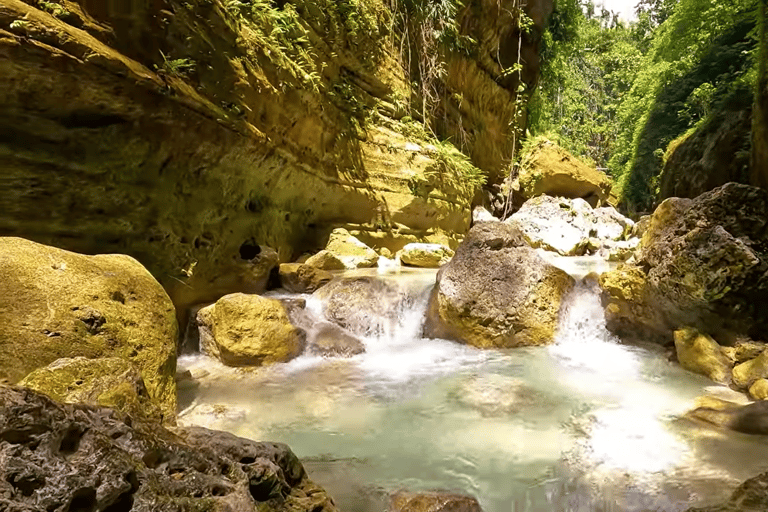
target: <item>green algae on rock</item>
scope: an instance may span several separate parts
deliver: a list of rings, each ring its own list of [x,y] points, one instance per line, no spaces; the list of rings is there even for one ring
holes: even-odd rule
[[[178,331],[173,304],[161,286],[144,267],[131,257],[122,254],[86,256],[16,238],[0,238],[0,372],[0,376],[15,383],[33,371],[44,367],[61,358],[84,357],[88,358],[117,357],[133,363],[139,371],[152,401],[161,407],[166,418],[174,418],[176,411],[176,397],[175,374]]]

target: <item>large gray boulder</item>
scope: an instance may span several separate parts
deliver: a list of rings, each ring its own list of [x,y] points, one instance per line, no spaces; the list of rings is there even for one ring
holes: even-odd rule
[[[107,408],[78,405],[61,405],[43,395],[27,389],[0,387],[0,510],[18,512],[46,511],[56,512],[93,511],[176,512],[252,512],[256,510],[275,512],[337,512],[329,495],[308,478],[301,463],[287,445],[276,443],[261,443],[239,438],[231,434],[199,428],[177,429],[174,434],[155,422],[133,420]]]
[[[526,242],[519,230],[505,223],[481,223],[472,228],[451,261],[440,270],[430,301],[425,326],[426,336],[452,339],[483,348],[496,347],[511,347],[546,344],[553,341],[558,323],[560,307],[564,296],[574,285],[574,279],[563,271],[544,261]]]

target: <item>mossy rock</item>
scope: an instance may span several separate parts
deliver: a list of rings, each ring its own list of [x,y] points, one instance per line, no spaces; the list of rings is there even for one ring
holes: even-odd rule
[[[111,407],[135,417],[162,419],[162,413],[159,407],[151,401],[143,380],[136,367],[125,359],[113,357],[109,358],[90,359],[82,357],[60,359],[43,368],[35,370],[19,382],[19,385],[45,394],[58,402],[71,403],[81,403]]]
[[[258,366],[288,361],[298,356],[305,349],[307,333],[291,324],[285,308],[280,301],[253,295],[238,293],[224,296],[214,304],[200,310],[197,317],[200,333],[201,350],[230,366]]]
[[[108,255],[86,256],[16,238],[0,238],[0,377],[15,383],[37,369],[43,368],[58,359],[80,357],[90,358],[117,357],[131,362],[139,371],[152,401],[160,406],[166,418],[174,418],[176,411],[176,393],[175,376],[178,329],[173,304],[162,287],[138,261],[126,255]]]

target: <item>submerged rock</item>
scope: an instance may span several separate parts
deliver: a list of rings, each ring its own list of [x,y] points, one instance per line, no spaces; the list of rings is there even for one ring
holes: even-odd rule
[[[280,301],[263,297],[238,293],[225,296],[212,305],[201,309],[198,313],[197,319],[200,330],[200,342],[201,350],[230,366],[256,366],[287,361],[300,355],[305,346],[306,333],[292,324],[284,307]]]
[[[331,233],[330,238],[326,246],[326,250],[336,256],[344,265],[346,269],[365,268],[375,267],[380,256],[372,249],[352,235],[346,229],[338,228]],[[310,257],[308,264],[312,265]]]
[[[482,512],[482,508],[474,497],[448,492],[432,491],[430,492],[398,492],[393,494],[390,499],[389,512]]]
[[[78,405],[61,405],[31,390],[0,387],[0,476],[0,509],[18,511],[48,510],[58,512],[82,510],[105,511],[200,512],[214,511],[251,512],[255,510],[302,512],[337,512],[331,498],[308,478],[299,460],[286,445],[277,443],[260,443],[197,427],[176,430],[174,434],[154,422],[133,421],[107,408]]]
[[[688,416],[725,428],[739,432],[756,435],[768,435],[768,401],[763,400],[745,405],[738,404],[723,400],[709,399],[701,406],[688,413]]]
[[[111,407],[136,417],[145,417],[162,419],[162,413],[158,406],[151,401],[142,378],[137,369],[127,360],[113,357],[109,358],[89,359],[82,357],[60,359],[43,368],[34,371],[19,382],[19,386],[26,387],[45,394],[58,402],[91,404]]]
[[[324,322],[314,327],[315,331],[311,334],[309,345],[311,351],[317,354],[325,356],[348,357],[365,352],[365,346],[359,339],[335,324]]]
[[[765,512],[768,508],[768,473],[763,473],[742,483],[734,492],[728,502],[720,505],[705,507],[697,507],[688,509],[687,512]]]
[[[560,306],[564,295],[574,286],[574,279],[563,271],[544,261],[532,248],[528,247],[520,231],[505,223],[482,223],[473,227],[451,261],[438,272],[437,282],[430,299],[425,327],[426,336],[453,339],[479,347],[510,347],[547,344],[553,341],[558,322]]]
[[[404,246],[399,253],[400,259],[404,264],[424,268],[437,268],[448,262],[455,253],[449,248],[439,244],[415,243],[411,243]]]
[[[768,219],[768,192],[754,187],[730,183],[693,199],[668,199],[657,208],[645,233],[634,264],[624,266],[602,276],[603,296],[609,328],[622,335],[639,335],[669,342],[673,331],[683,326],[691,326],[708,333],[729,346],[742,337],[761,337],[768,329]],[[612,285],[632,275],[632,285],[630,290]]]
[[[723,353],[719,344],[709,336],[699,332],[693,328],[684,328],[674,332],[675,346],[678,360],[684,369],[703,375],[718,383],[727,384],[731,379],[731,363]]]
[[[42,368],[61,358],[84,357],[88,358],[117,357],[131,362],[140,372],[152,401],[161,407],[166,418],[174,418],[176,411],[175,373],[178,332],[174,306],[162,287],[138,261],[126,255],[108,255],[86,256],[39,244],[19,238],[0,238],[0,371],[0,378],[15,383],[36,369]]]
[[[508,415],[542,402],[542,398],[538,392],[520,379],[494,374],[477,376],[463,382],[455,391],[456,400],[462,404],[477,410],[484,415],[491,416]]]
[[[286,263],[279,266],[280,281],[283,288],[294,293],[311,293],[318,289],[329,282],[333,279],[333,275],[327,271],[308,264],[294,263]]]

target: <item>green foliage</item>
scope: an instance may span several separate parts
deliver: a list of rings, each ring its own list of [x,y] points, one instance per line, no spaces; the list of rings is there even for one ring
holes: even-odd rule
[[[40,9],[45,11],[57,18],[65,18],[71,15],[69,11],[58,3],[43,0],[39,0],[38,5]]]
[[[181,77],[185,76],[194,71],[196,64],[194,60],[188,58],[170,59],[161,51],[163,62],[161,69],[165,72],[172,75]]]

